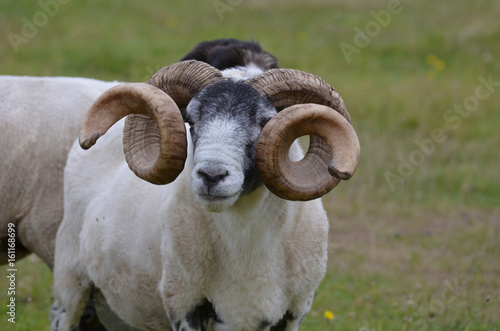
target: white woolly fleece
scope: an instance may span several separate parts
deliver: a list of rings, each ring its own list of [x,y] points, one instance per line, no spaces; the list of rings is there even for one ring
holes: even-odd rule
[[[55,77],[0,76],[0,169],[0,234],[7,233],[7,222],[15,222],[17,239],[32,252],[40,256],[49,267],[53,268],[55,237],[56,233],[63,216],[63,170],[69,150],[79,131],[81,120],[88,109],[97,97],[117,83],[84,78]]]
[[[221,72],[224,77],[238,81],[242,81],[247,80],[264,72],[264,70],[254,63],[250,63],[246,66],[240,66],[223,70]]]

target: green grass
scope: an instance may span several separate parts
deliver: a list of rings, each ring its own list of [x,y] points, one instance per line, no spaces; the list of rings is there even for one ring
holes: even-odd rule
[[[230,37],[258,40],[264,48],[278,57],[281,66],[304,70],[319,75],[338,89],[347,105],[362,145],[362,159],[357,174],[323,198],[331,220],[329,268],[301,330],[500,330],[498,315],[500,308],[500,154],[497,149],[500,144],[500,85],[465,115],[454,112],[454,105],[461,105],[472,97],[480,83],[478,76],[500,83],[500,20],[499,2],[486,0],[442,2],[401,0],[401,13],[391,15],[391,20],[347,61],[340,47],[343,42],[354,45],[357,28],[363,30],[375,21],[370,11],[388,10],[389,1],[308,0],[278,1],[246,0],[218,16],[213,1],[145,2],[123,1],[68,1],[16,52],[7,38],[8,33],[22,34],[24,16],[30,23],[41,8],[36,1],[0,0],[0,74],[22,75],[81,76],[107,80],[144,81],[157,69],[178,60],[199,41]],[[18,263],[18,312],[16,325],[7,324],[4,303],[1,307],[0,329],[12,330],[49,330],[47,319],[51,303],[51,273],[38,259],[28,258]],[[416,141],[430,141],[435,129],[441,129],[446,137],[428,147],[432,151],[424,155]],[[6,280],[0,277],[1,298],[6,296]],[[325,310],[333,312],[335,317],[330,321],[324,317]],[[387,181],[388,174],[396,175],[397,182]],[[413,155],[415,161],[404,167]]]

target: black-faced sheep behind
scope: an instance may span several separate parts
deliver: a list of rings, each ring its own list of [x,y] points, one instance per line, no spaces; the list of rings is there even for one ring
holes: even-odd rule
[[[220,70],[231,68],[247,66],[252,63],[264,70],[278,68],[278,61],[274,56],[269,53],[264,51],[258,43],[249,41],[241,41],[233,39],[217,39],[217,40],[201,42],[197,45],[185,56],[180,61],[191,60],[195,60],[207,63]]]
[[[102,136],[101,140],[90,151],[82,151],[75,145],[70,153],[65,175],[65,217],[58,234],[54,280],[54,313],[52,317],[53,330],[69,330],[75,324],[92,286],[99,288],[112,310],[127,323],[141,329],[156,330],[205,330],[208,324],[215,330],[267,330],[279,325],[295,331],[310,308],[315,290],[325,271],[328,221],[320,200],[312,200],[331,190],[340,180],[332,177],[347,178],[354,173],[359,161],[359,142],[349,122],[346,110],[338,93],[318,77],[293,70],[270,71],[241,80],[234,70],[223,72],[198,61],[184,61],[161,70],[146,84],[122,85],[105,93],[88,113],[80,137],[81,146],[89,148]],[[312,134],[310,150],[301,162],[290,162],[288,154],[299,160],[303,155],[294,139],[305,134]],[[178,110],[187,106],[184,119]],[[187,139],[183,121],[189,122]],[[125,123],[118,120],[130,113]],[[121,153],[123,127],[124,154]]]

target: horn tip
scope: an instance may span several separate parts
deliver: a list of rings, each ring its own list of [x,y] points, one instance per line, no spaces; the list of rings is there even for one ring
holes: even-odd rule
[[[82,142],[80,138],[80,145],[82,149],[86,150],[93,146],[99,138],[100,136],[101,135],[97,132],[95,132],[95,133],[91,135],[92,136],[86,139]]]

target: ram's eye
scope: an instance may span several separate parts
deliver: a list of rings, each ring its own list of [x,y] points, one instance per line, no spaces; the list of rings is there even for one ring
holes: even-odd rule
[[[186,116],[185,118],[185,122],[188,123],[188,124],[191,128],[194,127],[194,123],[189,116]]]
[[[188,122],[189,126],[189,130],[192,137],[194,136],[195,132],[195,127],[193,122]]]

